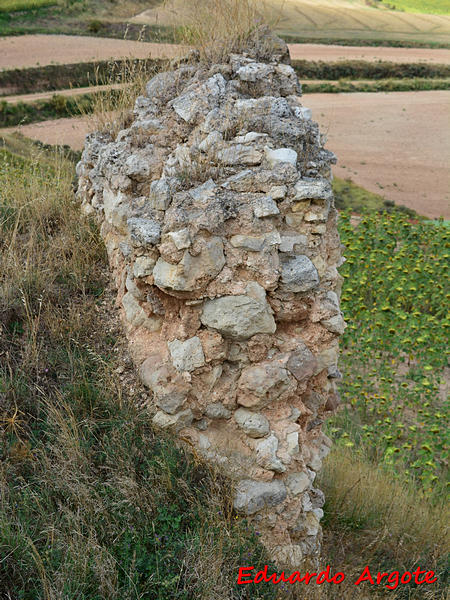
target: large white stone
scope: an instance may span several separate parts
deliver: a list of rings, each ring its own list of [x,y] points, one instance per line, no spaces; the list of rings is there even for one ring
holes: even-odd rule
[[[272,168],[279,163],[289,163],[295,166],[297,163],[297,158],[298,156],[296,151],[292,149],[288,148],[271,149],[267,147],[265,149],[265,156],[268,162]]]
[[[204,365],[205,363],[205,359],[200,339],[196,336],[183,341],[176,339],[168,343],[168,346],[172,362],[176,369],[181,372],[188,371],[192,371]]]
[[[266,469],[281,473],[287,469],[279,459],[278,459],[276,454],[278,449],[278,440],[276,436],[272,434],[267,438],[261,440],[257,443],[256,448],[257,463],[262,467]]]
[[[264,415],[247,410],[243,408],[239,408],[234,414],[234,418],[239,427],[250,437],[255,438],[260,438],[269,434],[269,422]]]
[[[309,258],[305,255],[282,257],[281,262],[281,280],[284,290],[294,292],[303,292],[308,291],[317,287],[319,283],[319,276],[316,268]]]
[[[140,246],[155,245],[160,241],[161,229],[159,223],[152,219],[137,217],[132,217],[127,220],[131,238],[133,244]]]
[[[283,482],[279,480],[274,480],[270,482],[265,482],[250,480],[244,480],[239,482],[236,490],[234,502],[234,509],[238,512],[250,515],[255,513],[266,507],[272,507],[277,505],[284,501],[287,495],[285,486]]]
[[[201,252],[196,256],[192,256],[188,250],[184,253],[182,260],[177,264],[168,263],[164,259],[159,258],[153,270],[154,281],[157,286],[165,291],[191,291],[202,288],[221,271],[225,263],[222,240],[218,237],[212,237],[205,244]]]
[[[147,256],[141,256],[136,258],[133,267],[133,273],[134,277],[139,278],[145,277],[151,275],[151,274],[156,263],[156,261],[154,258]]]
[[[326,179],[317,179],[305,178],[298,181],[294,187],[295,191],[295,201],[310,199],[313,200],[332,200],[333,194],[330,182]]]
[[[168,237],[172,240],[177,249],[188,249],[191,245],[191,241],[189,231],[187,228],[183,228],[183,229],[176,231],[168,233]]]
[[[122,302],[125,312],[127,321],[134,327],[143,327],[153,332],[157,331],[161,328],[162,322],[160,317],[154,317],[156,316],[149,317],[139,303],[132,293],[128,292],[122,297]]]
[[[206,301],[203,310],[201,317],[201,321],[205,326],[216,330],[224,336],[243,340],[247,339],[258,333],[274,333],[276,329],[276,325],[270,308],[266,301],[262,302],[254,299],[246,295],[238,295],[234,296],[226,296]]]
[[[323,326],[331,332],[341,335],[344,333],[346,327],[346,323],[341,315],[335,315],[330,318],[322,320],[321,323]]]
[[[298,495],[302,493],[311,487],[311,482],[308,474],[304,472],[294,473],[289,474],[286,480],[286,484],[289,491],[294,495]]]
[[[254,201],[254,215],[258,218],[277,215],[281,213],[277,205],[271,197],[263,197],[265,198],[258,199]]]
[[[188,427],[191,425],[194,417],[192,412],[190,409],[186,409],[175,414],[171,415],[161,410],[157,412],[154,416],[152,420],[154,426],[165,429],[173,429],[177,431],[183,428]]]

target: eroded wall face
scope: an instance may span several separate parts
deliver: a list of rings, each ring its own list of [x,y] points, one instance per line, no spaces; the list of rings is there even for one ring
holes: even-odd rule
[[[335,155],[323,148],[323,140],[308,111],[300,103],[301,86],[288,62],[286,47],[280,43],[271,56],[231,55],[229,63],[209,67],[186,64],[150,80],[145,95],[137,99],[131,124],[116,135],[90,134],[77,170],[83,209],[99,216],[131,352],[144,384],[153,392],[153,424],[170,429],[193,444],[199,453],[235,481],[234,509],[255,519],[273,558],[281,564],[299,565],[303,558],[317,556],[320,547],[323,494],[313,483],[331,443],[321,431],[324,415],[336,406],[338,337],[345,329],[339,306],[340,279],[337,271],[341,258],[329,171]]]

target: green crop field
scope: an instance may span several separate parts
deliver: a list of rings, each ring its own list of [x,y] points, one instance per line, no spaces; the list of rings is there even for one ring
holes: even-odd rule
[[[396,10],[400,10],[413,13],[418,13],[450,15],[450,0],[383,0],[384,4]]]
[[[13,12],[23,11],[56,5],[58,3],[54,0],[0,0],[0,12],[6,13]]]
[[[370,448],[378,462],[393,466],[417,481],[429,495],[442,490],[448,464],[449,430],[449,405],[445,393],[444,371],[447,363],[450,322],[448,312],[449,286],[450,231],[446,223],[412,222],[407,216],[397,214],[364,216],[356,227],[350,223],[350,213],[342,213],[340,226],[341,238],[345,246],[346,261],[340,271],[344,279],[341,307],[349,324],[343,338],[341,365],[344,375],[341,391],[345,409],[336,417],[333,433],[347,445],[362,445]]]

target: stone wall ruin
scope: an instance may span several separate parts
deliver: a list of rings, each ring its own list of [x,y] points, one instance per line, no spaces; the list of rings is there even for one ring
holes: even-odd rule
[[[118,295],[130,350],[143,382],[152,392],[153,423],[191,441],[198,453],[235,481],[234,510],[255,520],[272,557],[280,564],[299,566],[303,559],[319,555],[324,495],[313,484],[331,442],[320,430],[326,413],[337,405],[338,339],[345,327],[339,306],[341,253],[330,179],[335,156],[324,148],[324,139],[308,110],[300,103],[301,87],[289,60],[287,46],[274,36],[269,43],[250,45],[247,53],[231,56],[226,64],[209,65],[181,60],[172,71],[160,73],[148,82],[145,94],[136,100],[132,122],[117,134],[97,133],[89,135],[77,170],[83,210],[98,215]]]

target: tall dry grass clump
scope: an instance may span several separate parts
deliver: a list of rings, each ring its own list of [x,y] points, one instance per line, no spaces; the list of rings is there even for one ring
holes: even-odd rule
[[[180,0],[169,0],[165,5],[173,15],[174,22],[179,24],[179,38],[182,43],[192,46],[199,51],[201,59],[208,63],[215,62],[219,63],[227,60],[230,53],[237,53],[245,51],[251,38],[255,42],[258,37],[258,31],[262,32],[265,26],[274,27],[279,14],[264,0],[194,0],[187,2]]]

